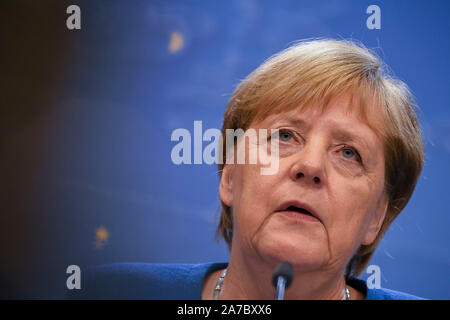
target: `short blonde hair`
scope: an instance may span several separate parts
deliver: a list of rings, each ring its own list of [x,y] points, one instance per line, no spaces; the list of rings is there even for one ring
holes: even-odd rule
[[[253,121],[263,120],[270,115],[292,110],[296,108],[308,108],[314,105],[320,105],[323,112],[327,107],[331,98],[345,92],[351,92],[358,99],[360,112],[364,120],[381,137],[384,144],[385,164],[385,191],[389,198],[387,213],[377,237],[371,245],[361,245],[347,266],[346,277],[360,274],[364,270],[380,240],[392,222],[406,205],[412,195],[424,164],[424,150],[420,128],[415,109],[419,110],[413,96],[407,86],[401,81],[389,75],[387,68],[377,56],[361,44],[347,40],[320,39],[301,41],[273,56],[242,80],[233,93],[227,104],[223,120],[222,137],[226,136],[226,129],[248,129]],[[231,251],[233,232],[232,209],[222,202],[220,219],[217,231],[217,237],[223,237]],[[373,125],[368,116],[376,111],[383,120],[382,128]],[[220,178],[227,155],[227,147],[223,145],[223,160],[218,163]]]

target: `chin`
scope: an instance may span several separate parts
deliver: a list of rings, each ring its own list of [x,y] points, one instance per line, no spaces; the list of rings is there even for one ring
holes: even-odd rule
[[[286,261],[292,264],[295,270],[302,271],[313,271],[319,269],[325,265],[327,261],[327,251],[322,248],[313,245],[309,246],[305,244],[303,245],[293,245],[292,243],[278,242],[268,240],[270,241],[263,241],[257,246],[258,254],[266,261],[275,266],[282,262]]]

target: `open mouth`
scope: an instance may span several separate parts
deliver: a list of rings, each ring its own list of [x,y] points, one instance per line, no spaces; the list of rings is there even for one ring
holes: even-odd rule
[[[278,212],[286,216],[296,219],[300,219],[314,221],[319,221],[320,223],[320,220],[316,214],[312,211],[308,205],[297,201],[289,201],[282,204],[276,212]]]
[[[294,206],[290,206],[284,210],[282,211],[292,211],[305,214],[311,216],[313,216],[311,212],[303,208],[301,208]]]

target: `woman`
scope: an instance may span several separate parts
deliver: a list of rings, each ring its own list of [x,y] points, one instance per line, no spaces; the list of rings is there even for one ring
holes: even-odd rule
[[[175,265],[133,264],[115,264],[90,270],[84,297],[174,299],[274,299],[274,289],[270,279],[279,262],[288,261],[293,267],[293,280],[285,295],[285,299],[414,299],[418,297],[386,289],[368,289],[363,281],[356,279],[369,261],[377,245],[389,226],[409,201],[423,167],[424,153],[419,125],[414,110],[414,100],[406,85],[388,76],[380,60],[364,47],[348,41],[314,40],[300,42],[269,59],[240,83],[227,104],[222,131],[224,137],[228,129],[268,129],[276,133],[267,136],[267,141],[275,139],[278,147],[278,166],[274,174],[262,175],[261,170],[267,163],[241,164],[230,161],[229,156],[237,150],[251,152],[254,145],[238,138],[233,146],[223,145],[223,164],[219,164],[220,179],[219,192],[222,208],[218,231],[230,248],[229,264]],[[93,295],[89,288],[93,280],[98,291]]]

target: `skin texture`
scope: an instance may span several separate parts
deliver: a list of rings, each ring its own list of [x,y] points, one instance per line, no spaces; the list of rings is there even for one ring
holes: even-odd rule
[[[386,213],[388,202],[384,189],[384,157],[382,140],[360,117],[351,104],[350,94],[343,94],[332,99],[328,109],[322,113],[312,106],[305,111],[294,110],[269,117],[258,123],[252,123],[251,128],[279,129],[279,169],[274,175],[261,175],[261,164],[226,164],[223,169],[219,190],[221,200],[232,208],[234,225],[232,247],[227,276],[224,281],[221,299],[273,299],[274,290],[270,283],[271,273],[281,261],[289,261],[294,267],[294,281],[286,292],[285,299],[340,299],[345,285],[344,272],[347,264],[360,245],[372,243],[376,237]],[[314,211],[317,219],[301,220],[276,212],[283,202],[295,200],[305,203]],[[217,271],[205,281],[203,298],[212,298],[212,290],[207,292],[221,274]],[[259,146],[248,143],[239,145],[248,152]],[[364,298],[362,294],[350,287],[352,298]],[[380,121],[375,114],[370,116],[372,124],[379,127]]]

